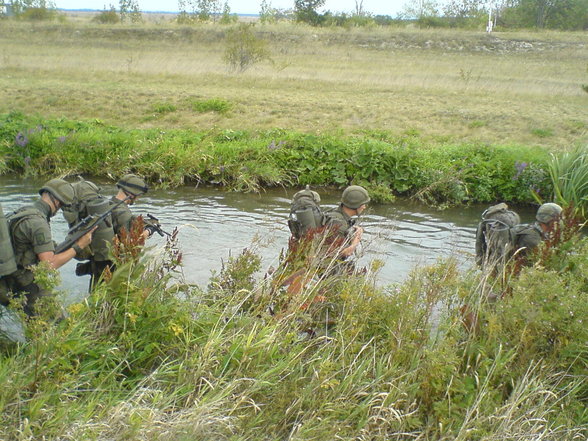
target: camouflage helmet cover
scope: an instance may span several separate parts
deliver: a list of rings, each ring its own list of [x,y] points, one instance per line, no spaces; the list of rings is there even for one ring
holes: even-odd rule
[[[120,179],[116,184],[118,188],[134,196],[138,196],[143,194],[148,191],[148,187],[145,180],[136,175],[132,174],[127,174]]]
[[[346,188],[343,192],[341,202],[345,206],[346,206],[352,209],[357,209],[361,206],[370,202],[370,198],[368,193],[366,189],[357,185],[353,185]]]
[[[536,219],[538,222],[546,224],[552,221],[557,219],[562,213],[562,207],[557,204],[553,203],[546,203],[541,205],[538,210],[536,215]]]
[[[51,179],[44,184],[39,191],[39,194],[46,192],[50,193],[53,197],[57,199],[63,206],[67,207],[71,205],[75,202],[75,192],[73,186],[68,182],[62,179]]]

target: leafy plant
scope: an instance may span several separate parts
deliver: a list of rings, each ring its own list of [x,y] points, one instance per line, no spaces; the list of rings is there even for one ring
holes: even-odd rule
[[[575,148],[575,150],[558,155],[551,155],[551,159],[548,165],[549,174],[551,178],[555,200],[559,203],[565,206],[573,206],[577,213],[585,218],[588,213],[588,146]]]

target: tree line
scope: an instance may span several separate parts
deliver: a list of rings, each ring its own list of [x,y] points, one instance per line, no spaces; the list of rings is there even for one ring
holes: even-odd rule
[[[273,7],[270,0],[260,0],[259,20],[264,23],[283,21],[291,21],[305,23],[314,26],[383,26],[412,24],[424,28],[442,27],[480,29],[491,24],[491,28],[500,29],[514,29],[525,28],[571,30],[588,30],[588,0],[408,0],[401,12],[395,16],[374,14],[364,9],[363,0],[355,0],[354,10],[350,12],[340,12],[322,11],[327,0],[292,0],[292,8],[282,9]],[[217,21],[228,24],[237,22],[237,15],[232,13],[228,0],[178,0],[178,23],[187,24],[204,21]],[[21,18],[42,20],[56,18],[56,4],[51,0],[10,0],[11,14]],[[119,0],[118,5],[111,4],[100,13],[96,21],[106,23],[129,22],[138,22],[142,21],[139,0]]]

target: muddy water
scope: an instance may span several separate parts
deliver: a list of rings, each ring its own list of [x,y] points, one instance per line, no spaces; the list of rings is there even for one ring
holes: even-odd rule
[[[179,238],[184,257],[184,270],[187,281],[195,284],[206,285],[213,270],[219,270],[223,259],[237,254],[247,247],[254,246],[263,259],[263,269],[276,264],[280,251],[286,247],[289,235],[286,221],[291,197],[295,190],[273,189],[258,195],[252,194],[229,193],[213,188],[185,187],[171,190],[153,190],[139,200],[132,209],[137,214],[149,213],[159,218],[164,229],[171,231],[177,225],[180,229]],[[455,256],[464,268],[470,267],[473,260],[475,226],[484,207],[478,206],[440,211],[407,201],[399,200],[393,203],[381,205],[373,204],[362,218],[361,224],[365,229],[363,245],[357,258],[360,265],[379,258],[384,264],[378,280],[383,285],[402,281],[415,265],[431,263],[442,257]],[[6,214],[36,198],[41,181],[2,177],[0,181],[0,202]],[[87,291],[88,277],[74,276],[75,260],[61,268],[62,286],[68,303],[82,298]],[[51,220],[54,240],[58,242],[64,238],[67,226],[60,213]],[[320,190],[323,207],[335,207],[340,193],[330,193]],[[109,184],[102,184],[104,195],[114,194],[116,188]],[[149,242],[155,246],[163,244],[163,239],[156,235]],[[531,221],[531,212],[521,211],[523,221]]]

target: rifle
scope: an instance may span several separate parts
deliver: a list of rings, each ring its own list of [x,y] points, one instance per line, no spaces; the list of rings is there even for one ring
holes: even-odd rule
[[[113,205],[103,213],[99,215],[89,215],[72,227],[70,229],[67,234],[66,239],[55,248],[55,254],[61,253],[72,247],[80,238],[96,227],[109,216],[114,209],[132,197],[130,195],[124,199],[119,201]]]
[[[146,214],[146,219],[144,219],[145,229],[149,231],[152,235],[156,231],[160,236],[164,237],[164,234],[170,237],[173,235],[169,233],[162,229],[160,224],[159,219],[150,214]]]

